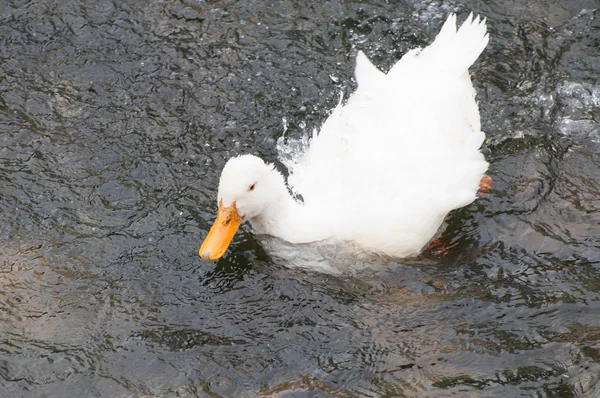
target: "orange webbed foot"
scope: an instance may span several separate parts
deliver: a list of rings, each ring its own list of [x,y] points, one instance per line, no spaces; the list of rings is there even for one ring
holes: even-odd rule
[[[477,194],[478,196],[482,196],[485,192],[489,191],[491,188],[492,179],[488,175],[484,175],[481,179],[480,181],[479,188]]]
[[[427,247],[427,251],[429,251],[433,254],[442,256],[447,254],[451,248],[452,249],[456,244],[456,242],[443,243],[440,238],[436,238],[436,239],[430,242]]]

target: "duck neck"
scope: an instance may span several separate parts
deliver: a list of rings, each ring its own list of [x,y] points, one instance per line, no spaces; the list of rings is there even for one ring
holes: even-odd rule
[[[296,201],[290,194],[284,185],[274,201],[260,214],[250,220],[253,227],[257,232],[279,237],[284,240],[295,244],[312,242],[322,240],[328,237],[324,231],[319,229],[317,221],[318,217],[311,209]]]

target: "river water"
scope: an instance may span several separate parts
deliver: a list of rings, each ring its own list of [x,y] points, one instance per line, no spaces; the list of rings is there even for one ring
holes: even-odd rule
[[[168,1],[4,1],[0,10],[0,397],[217,397],[221,396],[336,397],[600,397],[600,9],[598,1],[370,1],[293,2],[172,0]],[[235,239],[227,257],[216,263],[201,262],[196,252],[214,217],[218,174],[231,155],[250,152],[277,161],[276,143],[287,126],[286,137],[297,140],[324,121],[341,93],[352,93],[354,56],[360,48],[385,71],[410,48],[429,44],[450,12],[457,12],[461,22],[471,10],[487,17],[491,42],[471,71],[480,104],[493,189],[475,203],[450,215],[442,240],[452,247],[447,254],[426,253],[415,259],[387,262],[385,267],[340,276],[284,267],[245,226]]]

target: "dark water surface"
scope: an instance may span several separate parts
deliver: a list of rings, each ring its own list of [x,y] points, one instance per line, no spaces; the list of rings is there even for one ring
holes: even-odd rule
[[[171,1],[40,1],[0,1],[0,397],[215,397],[219,396],[342,397],[418,396],[437,397],[600,397],[600,7],[599,1],[376,1],[288,2],[175,0]],[[449,12],[458,12],[461,22],[471,9],[488,17],[491,42],[473,69],[494,190],[477,202],[451,215],[443,240],[456,244],[446,256],[427,253],[417,259],[392,262],[382,269],[342,277],[284,267],[274,261],[247,226],[235,240],[227,257],[215,264],[202,262],[196,252],[213,219],[218,175],[227,157],[248,152],[276,161],[276,142],[287,119],[289,137],[298,138],[322,123],[342,92],[351,93],[355,51],[362,49],[385,71],[411,47],[429,44]]]

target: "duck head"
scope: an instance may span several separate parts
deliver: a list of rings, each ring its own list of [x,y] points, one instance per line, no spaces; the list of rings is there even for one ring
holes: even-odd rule
[[[206,261],[214,261],[223,256],[239,227],[244,220],[250,220],[263,214],[268,207],[279,198],[282,186],[285,192],[285,183],[282,175],[274,169],[273,164],[267,164],[261,159],[252,155],[242,155],[228,160],[221,174],[218,191],[218,205],[217,216],[212,227],[199,250],[200,257]]]

